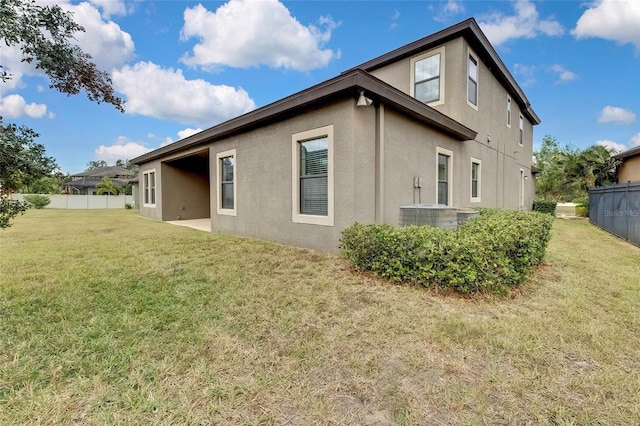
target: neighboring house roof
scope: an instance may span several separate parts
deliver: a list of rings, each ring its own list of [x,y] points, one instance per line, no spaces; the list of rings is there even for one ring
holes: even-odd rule
[[[285,119],[307,108],[332,100],[348,96],[356,99],[360,90],[364,90],[367,97],[377,101],[383,101],[386,107],[396,110],[418,121],[434,127],[460,141],[473,140],[478,133],[453,119],[360,69],[355,69],[317,85],[260,108],[148,153],[132,159],[132,163],[139,164],[157,159],[166,155],[205,144]]]
[[[640,146],[633,148],[622,152],[618,154],[613,156],[613,158],[621,160],[623,160],[629,157],[634,157],[632,156],[640,155]]]
[[[85,170],[85,171],[77,174],[71,175],[72,178],[87,177],[96,177],[100,178],[105,177],[115,178],[120,177],[133,177],[137,174],[129,170],[119,166],[109,166],[107,167],[102,167]]]
[[[82,177],[68,182],[63,185],[65,187],[86,188],[94,188],[97,184],[101,183],[104,179],[97,177]],[[115,186],[122,186],[127,185],[125,181],[118,179],[111,179]]]
[[[515,101],[519,104],[524,115],[535,125],[540,124],[541,120],[534,111],[528,99],[495,50],[473,17],[464,21],[416,41],[408,44],[353,68],[354,69],[362,69],[369,72],[399,60],[407,58],[461,36],[465,38],[477,55],[481,57],[487,67],[510,94]]]

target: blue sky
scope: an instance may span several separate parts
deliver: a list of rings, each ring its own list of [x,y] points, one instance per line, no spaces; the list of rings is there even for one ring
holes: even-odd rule
[[[560,143],[580,148],[601,143],[620,151],[640,145],[640,0],[548,1],[322,1],[232,0],[225,2],[88,0],[81,2],[56,1],[87,29],[76,40],[103,70],[110,71],[116,91],[126,102],[126,114],[118,113],[111,105],[91,103],[84,95],[69,97],[48,89],[48,81],[28,64],[20,63],[17,50],[1,45],[0,63],[13,74],[13,80],[0,85],[0,113],[4,121],[27,125],[41,134],[39,140],[67,174],[83,171],[89,161],[129,159],[333,77],[356,65],[470,17],[475,18],[528,97],[543,123],[534,129],[534,146],[538,147],[545,134],[555,136]]]

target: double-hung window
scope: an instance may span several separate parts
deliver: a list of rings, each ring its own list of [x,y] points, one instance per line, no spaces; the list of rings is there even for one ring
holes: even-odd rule
[[[523,145],[524,131],[524,121],[522,115],[520,115],[519,118],[519,136],[518,142],[521,147]]]
[[[293,186],[292,191],[292,222],[333,226],[333,125],[292,135],[292,154],[293,158],[292,173]]]
[[[471,160],[471,202],[481,202],[481,160],[472,157]]]
[[[156,207],[156,172],[154,168],[154,170],[143,171],[143,206],[150,207]]]
[[[236,216],[236,210],[236,149],[232,150],[221,152],[216,155],[217,165],[217,175],[219,180],[218,184],[217,203],[217,210],[218,214]]]
[[[411,60],[411,79],[410,94],[419,101],[433,105],[437,105],[444,102],[444,46],[424,55],[419,56]]]
[[[452,170],[451,163],[453,152],[439,147],[437,149],[437,204],[450,205],[452,196]]]
[[[468,59],[468,98],[467,100],[470,105],[476,109],[477,109],[478,105],[478,60],[469,52]]]

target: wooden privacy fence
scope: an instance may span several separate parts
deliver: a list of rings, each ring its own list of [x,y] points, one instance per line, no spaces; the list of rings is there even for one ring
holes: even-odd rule
[[[605,187],[593,188],[589,190],[589,219],[591,223],[603,229],[640,247],[640,182],[629,183],[623,184],[618,184]]]
[[[135,208],[133,195],[77,195],[46,195],[52,202],[44,208],[63,209],[124,209],[126,204],[130,204]],[[12,194],[10,198],[18,200],[23,200],[23,194]]]

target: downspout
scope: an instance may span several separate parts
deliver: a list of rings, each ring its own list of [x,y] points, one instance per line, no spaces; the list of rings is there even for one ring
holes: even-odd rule
[[[376,105],[375,138],[375,221],[378,225],[384,223],[384,167],[385,163],[384,154],[384,115],[385,109],[384,104],[381,103]]]

